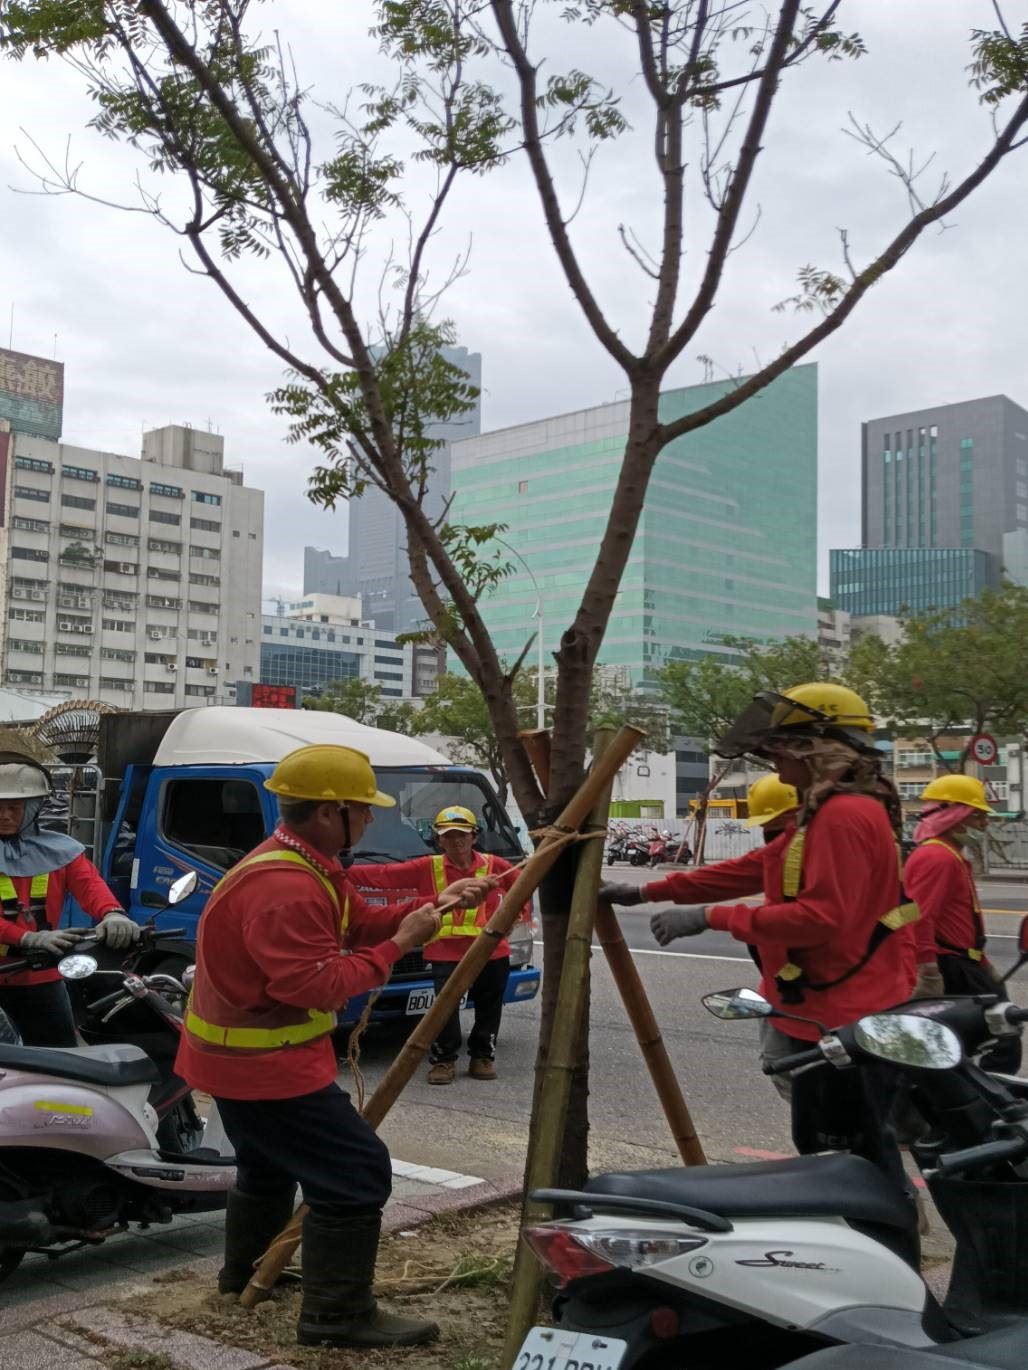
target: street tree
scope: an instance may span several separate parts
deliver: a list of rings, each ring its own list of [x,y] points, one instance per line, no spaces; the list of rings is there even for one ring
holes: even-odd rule
[[[983,732],[1022,737],[1028,729],[1028,675],[1024,668],[1024,645],[1028,631],[1028,588],[1007,584],[999,590],[988,590],[953,609],[903,619],[903,640],[891,647],[867,643],[878,659],[868,664],[867,684],[871,705],[884,725],[901,736],[925,738],[943,769],[962,771],[968,766],[971,736]],[[945,758],[942,739],[962,734],[965,740],[954,763]]]
[[[738,408],[834,333],[930,227],[943,221],[1023,143],[1028,122],[1027,36],[998,27],[972,35],[971,77],[994,119],[973,165],[929,191],[890,139],[857,122],[850,131],[892,171],[909,205],[905,223],[860,260],[843,230],[837,268],[804,265],[783,307],[799,310],[796,336],[777,354],[692,413],[664,417],[659,396],[670,371],[696,344],[741,244],[755,228],[754,171],[772,134],[771,115],[781,91],[802,63],[860,58],[864,43],[840,26],[841,0],[780,0],[767,7],[717,0],[378,0],[375,31],[395,74],[388,87],[366,84],[349,99],[316,100],[294,68],[288,32],[262,36],[251,0],[5,0],[0,41],[15,58],[64,56],[80,74],[96,103],[95,130],[136,148],[151,178],[140,177],[142,207],[160,221],[289,373],[273,404],[291,419],[293,437],[320,449],[310,496],[329,508],[373,485],[384,491],[404,515],[411,575],[429,619],[483,694],[520,808],[531,821],[555,813],[581,780],[586,758],[590,684],[658,456],[675,440]],[[629,411],[626,442],[606,526],[555,656],[552,762],[547,790],[540,788],[520,739],[514,686],[520,661],[503,662],[481,612],[482,579],[461,571],[468,563],[496,574],[488,525],[471,528],[430,516],[423,504],[436,450],[427,423],[467,414],[475,398],[467,378],[439,352],[455,331],[433,312],[454,271],[438,264],[438,232],[456,185],[499,169],[512,157],[526,157],[543,220],[573,302],[603,353],[623,372]],[[650,166],[652,196],[640,196],[638,224],[603,224],[602,213],[577,214],[610,150]],[[647,300],[643,332],[604,306],[581,249],[606,232],[622,247]],[[542,1043],[546,1041],[563,948],[567,885],[542,891],[546,969]],[[405,255],[389,255],[382,290],[360,294],[360,267],[380,241],[409,244]],[[78,164],[50,157],[40,168],[45,190],[83,192]],[[580,1125],[566,1147],[568,1177],[583,1169],[585,1133]],[[275,283],[291,292],[300,313],[284,328]],[[593,36],[602,80],[567,55],[587,56]],[[251,291],[247,271],[264,261],[265,287]],[[584,1099],[584,1072],[577,1073],[574,1092]]]
[[[414,733],[417,708],[408,702],[385,696],[379,683],[355,677],[328,683],[317,696],[310,696],[304,700],[304,708],[339,713],[359,723],[405,734]]]
[[[723,653],[705,655],[696,660],[678,660],[668,663],[658,674],[660,686],[675,725],[681,732],[709,744],[722,734],[759,691],[769,690],[780,691],[802,682],[835,674],[830,662],[815,640],[809,637],[793,636],[763,644],[739,637],[727,636],[722,639]]]

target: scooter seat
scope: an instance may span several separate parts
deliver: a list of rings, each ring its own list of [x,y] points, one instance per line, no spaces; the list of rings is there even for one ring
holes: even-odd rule
[[[894,1185],[869,1161],[843,1152],[816,1156],[804,1156],[783,1160],[604,1174],[592,1177],[584,1187],[588,1193],[662,1201],[705,1210],[727,1218],[838,1217],[858,1222],[908,1229],[917,1221],[912,1204],[907,1203]]]
[[[161,1078],[157,1066],[139,1047],[128,1044],[66,1048],[49,1048],[0,1044],[0,1068],[15,1069],[37,1074],[60,1077],[74,1082],[110,1086],[114,1087],[156,1082]]]

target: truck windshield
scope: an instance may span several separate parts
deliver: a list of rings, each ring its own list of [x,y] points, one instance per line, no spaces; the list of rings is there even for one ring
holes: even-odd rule
[[[432,833],[432,821],[443,807],[457,805],[467,808],[475,814],[481,829],[476,845],[479,850],[500,855],[512,861],[520,860],[523,853],[511,822],[486,779],[474,771],[421,768],[375,768],[379,788],[397,800],[395,809],[375,808],[373,822],[353,850],[357,862],[381,862],[410,859],[438,852]]]

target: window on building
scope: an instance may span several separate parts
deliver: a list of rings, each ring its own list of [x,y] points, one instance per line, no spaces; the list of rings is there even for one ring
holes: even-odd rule
[[[58,614],[58,627],[60,631],[84,634],[92,634],[94,630],[93,618],[79,616],[79,615],[63,612]]]
[[[219,521],[197,517],[190,517],[190,529],[220,533],[222,526]]]
[[[260,794],[253,782],[246,780],[211,778],[207,779],[192,778],[167,781],[161,792],[160,832],[166,840],[202,862],[220,870],[228,870],[265,837],[265,825]],[[194,689],[213,691],[214,687],[200,687]]]
[[[112,502],[108,500],[105,507],[108,515],[134,519],[138,519],[140,515],[140,510],[139,506],[135,506]]]
[[[149,681],[144,681],[144,691],[149,693],[168,694],[173,694],[175,688],[174,683],[170,682]]]
[[[14,464],[17,469],[28,470],[41,473],[52,474],[54,469],[52,463],[48,460],[33,458],[25,456],[16,456]]]
[[[60,501],[62,506],[66,507],[92,511],[96,509],[96,500],[90,498],[82,497],[62,492]]]
[[[39,562],[49,562],[49,552],[43,549],[29,548],[14,546],[11,549],[10,555],[14,558]]]
[[[150,552],[180,556],[182,547],[181,542],[150,537],[147,542],[147,547]]]
[[[105,660],[113,660],[127,663],[131,663],[135,662],[137,654],[134,650],[106,647],[102,647],[100,654],[101,658]]]
[[[30,640],[13,637],[8,639],[8,650],[42,656],[44,651],[44,646],[42,642],[37,640]]]
[[[112,545],[138,547],[140,539],[137,534],[130,534],[110,531],[106,531],[104,538],[105,542]]]
[[[528,492],[529,484],[528,480],[522,480],[518,482],[518,494],[524,494]]]
[[[232,530],[232,537],[238,539],[241,535],[239,530]]]
[[[179,572],[161,568],[150,565],[147,569],[147,575],[149,579],[156,580],[173,582],[178,583],[181,578]]]
[[[8,612],[8,616],[11,621],[42,623],[45,619],[45,612],[40,610],[32,610],[14,605],[9,608]]]
[[[179,598],[156,594],[148,594],[146,597],[146,605],[150,608],[178,610],[181,606],[181,601]]]
[[[190,573],[189,580],[191,584],[216,587],[221,585],[220,577],[211,575],[196,573]]]
[[[177,514],[151,509],[149,516],[150,522],[178,526],[181,522],[181,516]]]
[[[220,561],[220,549],[206,547],[190,546],[190,555],[195,558]]]
[[[188,608],[191,613],[210,615],[216,616],[218,612],[218,607],[216,604],[200,601],[188,600]]]
[[[106,477],[106,482],[107,486],[136,491],[141,491],[142,487],[142,482],[134,477],[130,477],[114,473],[108,473]]]
[[[9,669],[6,673],[6,683],[11,684],[20,684],[37,685],[42,686],[43,682],[43,677],[41,672]]]
[[[12,518],[12,527],[19,530],[43,533],[49,533],[50,521],[16,516]]]
[[[1028,521],[1028,505],[1020,503],[1016,505],[1016,517],[1018,522],[1021,523]]]
[[[120,691],[128,693],[132,692],[134,685],[132,678],[126,679],[101,675],[99,681],[101,689],[115,691]]]
[[[91,646],[87,643],[73,643],[57,642],[55,645],[55,651],[56,655],[73,657],[85,657],[87,658],[91,656]]]
[[[161,495],[166,499],[184,499],[185,495],[181,487],[177,485],[165,485],[163,481],[155,480],[150,481],[150,495]]]
[[[98,482],[99,478],[97,471],[89,468],[85,468],[72,465],[64,465],[61,470],[62,477],[66,478],[94,483]]]
[[[219,495],[197,490],[193,490],[192,495],[193,501],[202,504],[214,506],[221,506],[223,498]]]
[[[61,687],[70,687],[82,689],[88,688],[89,684],[89,678],[88,674],[77,674],[55,673],[53,677],[53,685]]]
[[[134,621],[128,619],[102,618],[102,627],[104,630],[121,632],[134,632],[135,628]]]
[[[965,437],[960,440],[959,447],[963,450],[968,450],[973,449],[974,445],[973,439],[969,437]]]
[[[112,559],[105,559],[103,563],[104,571],[108,573],[132,576],[138,575],[138,564],[130,561],[124,561]]]
[[[50,502],[51,496],[50,491],[45,489],[17,484],[13,486],[13,492],[16,497],[39,502]]]

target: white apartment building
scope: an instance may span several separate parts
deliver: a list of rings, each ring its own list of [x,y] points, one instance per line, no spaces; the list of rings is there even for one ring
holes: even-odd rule
[[[125,708],[163,709],[233,701],[236,680],[259,677],[264,492],[244,486],[242,472],[225,468],[222,436],[178,425],[144,433],[141,458],[91,450],[20,432],[0,418],[3,507],[0,530],[0,603],[5,609],[0,635],[0,680],[18,691],[94,698]]]

